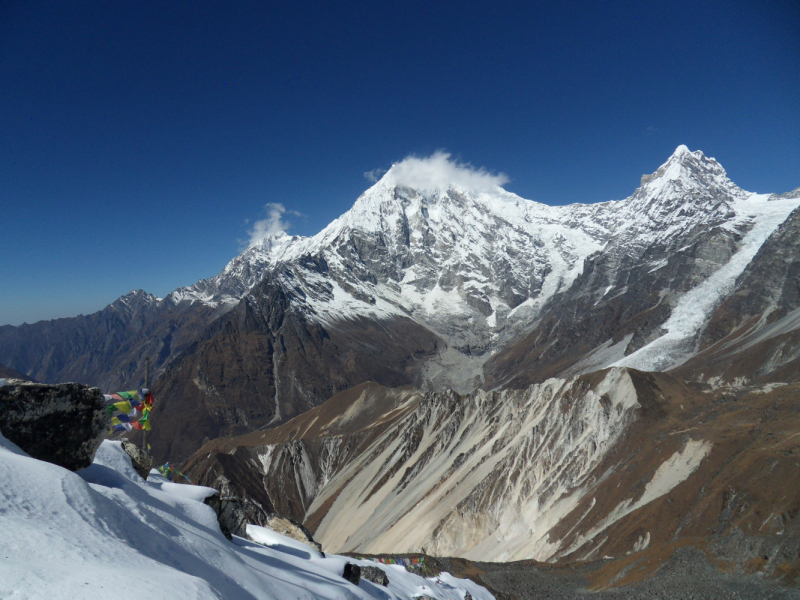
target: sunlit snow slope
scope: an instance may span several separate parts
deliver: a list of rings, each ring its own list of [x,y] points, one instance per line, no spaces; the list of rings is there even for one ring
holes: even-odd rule
[[[76,474],[52,464],[30,458],[0,435],[0,598],[93,599],[253,599],[354,599],[407,600],[420,595],[443,600],[469,592],[475,599],[492,600],[492,594],[470,581],[443,576],[440,582],[424,579],[396,566],[385,566],[390,582],[387,588],[364,581],[357,587],[340,577],[346,561],[369,565],[375,564],[329,554],[325,559],[315,550],[271,532],[265,546],[237,537],[230,543],[221,533],[213,510],[201,502],[213,489],[175,484],[153,474],[145,484],[134,471],[118,443],[104,441],[92,466]]]

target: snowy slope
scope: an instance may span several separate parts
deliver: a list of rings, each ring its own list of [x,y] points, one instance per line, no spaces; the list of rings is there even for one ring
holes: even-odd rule
[[[332,554],[323,559],[315,552],[302,553],[288,542],[267,547],[237,537],[229,543],[220,532],[213,511],[201,501],[214,490],[196,486],[181,486],[152,475],[145,484],[132,469],[128,458],[117,443],[104,441],[92,466],[77,474],[48,463],[30,458],[0,435],[0,598],[90,598],[164,598],[311,599],[409,599],[421,593],[436,598],[463,598],[466,590],[475,598],[493,599],[486,590],[469,581],[447,578],[440,585],[399,569],[390,569],[388,590],[365,581],[357,588],[339,576],[346,559]]]

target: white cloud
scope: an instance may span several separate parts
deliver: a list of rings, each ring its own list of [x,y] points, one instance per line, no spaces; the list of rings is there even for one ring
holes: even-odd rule
[[[364,172],[364,177],[369,181],[373,183],[377,182],[387,171],[384,169],[377,168],[370,171]]]
[[[279,203],[269,203],[265,205],[267,212],[267,218],[255,221],[252,228],[248,233],[250,237],[249,244],[251,247],[266,238],[287,230],[292,224],[282,218],[287,211],[285,207]],[[289,211],[293,214],[298,214],[293,211]]]
[[[393,165],[386,176],[391,178],[394,184],[420,190],[447,189],[451,184],[472,191],[482,191],[501,186],[509,181],[508,177],[503,173],[495,174],[490,173],[483,168],[477,169],[468,164],[463,164],[450,160],[451,154],[442,151],[438,151],[429,157],[421,158],[410,156]]]

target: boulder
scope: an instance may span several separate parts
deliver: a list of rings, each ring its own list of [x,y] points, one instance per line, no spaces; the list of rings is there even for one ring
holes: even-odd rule
[[[217,493],[205,498],[204,503],[212,507],[216,514],[219,523],[220,529],[227,539],[231,540],[233,535],[245,538],[250,539],[246,531],[246,527],[248,523],[244,502],[239,498],[235,497],[222,497]]]
[[[131,459],[132,465],[134,469],[145,481],[149,475],[150,471],[155,465],[153,458],[139,447],[127,440],[122,440],[122,448]]]
[[[264,523],[254,523],[270,529],[275,532],[314,547],[324,556],[321,544],[315,541],[309,531],[301,524],[294,520],[284,516],[276,514],[269,514]]]
[[[361,578],[376,584],[384,586],[389,586],[389,581],[388,576],[384,570],[377,567],[361,567]]]
[[[261,505],[250,497],[239,497],[234,495],[224,494],[218,490],[216,493],[206,498],[203,502],[213,508],[216,513],[222,533],[230,540],[234,535],[248,539],[251,539],[246,530],[248,524],[256,525],[270,529],[275,532],[306,544],[316,549],[325,557],[321,544],[315,541],[309,531],[301,524],[287,517],[265,511]]]
[[[361,567],[358,565],[350,563],[346,563],[344,567],[343,574],[343,578],[355,585],[358,586],[361,576]]]
[[[15,380],[9,380],[0,389],[0,432],[33,458],[53,463],[73,471],[79,470],[89,466],[100,443],[110,427],[110,420],[102,393],[98,389],[75,383],[66,383],[51,385]]]

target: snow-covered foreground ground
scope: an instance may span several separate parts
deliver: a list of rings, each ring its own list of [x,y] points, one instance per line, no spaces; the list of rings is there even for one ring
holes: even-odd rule
[[[492,595],[477,584],[445,575],[430,581],[393,565],[381,565],[391,581],[388,588],[363,581],[356,587],[340,577],[346,561],[368,566],[375,564],[334,555],[323,558],[316,550],[275,533],[263,531],[260,545],[238,537],[230,543],[220,532],[214,512],[202,502],[212,489],[174,484],[154,474],[144,483],[131,468],[130,460],[117,442],[103,442],[92,466],[78,473],[31,458],[0,434],[0,598],[95,599],[178,599],[223,598],[228,600],[273,599],[410,599],[422,594],[437,599],[462,600],[467,591],[476,599],[493,599]]]

